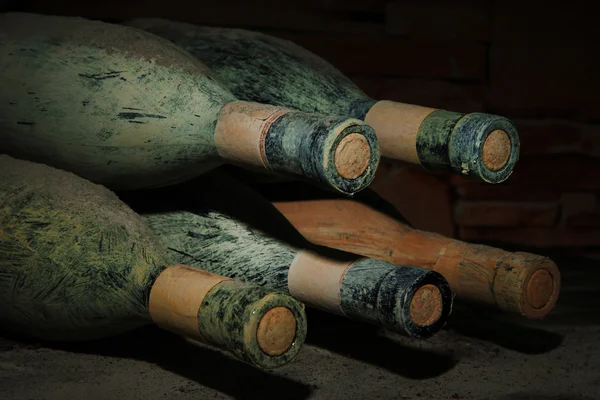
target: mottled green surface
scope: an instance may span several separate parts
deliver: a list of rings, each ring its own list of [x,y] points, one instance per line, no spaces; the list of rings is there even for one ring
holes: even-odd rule
[[[505,117],[490,114],[478,113],[471,113],[464,116],[457,121],[448,142],[448,154],[451,168],[457,173],[469,178],[480,179],[489,183],[499,183],[505,181],[511,175],[520,155],[520,139],[515,125]],[[493,171],[487,168],[483,161],[483,149],[485,141],[490,133],[496,130],[502,130],[507,134],[510,140],[510,155],[505,165],[498,170]]]
[[[200,334],[210,343],[226,348],[241,359],[263,368],[275,368],[290,362],[298,353],[304,342],[306,336],[307,324],[304,305],[290,296],[282,293],[272,293],[270,289],[254,286],[247,286],[240,282],[232,280],[228,280],[219,284],[210,291],[204,299],[198,312],[198,321]],[[296,330],[296,336],[290,348],[279,356],[269,356],[260,349],[256,335],[258,324],[265,313],[275,307],[287,307],[293,314],[297,321]]]
[[[126,22],[128,25],[137,27],[165,38],[182,47],[209,66],[236,96],[241,99],[290,107],[306,112],[347,115],[362,119],[375,100],[370,98],[338,70],[329,63],[292,42],[260,33],[243,30],[211,27],[204,27],[158,19],[144,18]]]
[[[346,194],[353,194],[367,187],[373,181],[380,159],[380,148],[375,132],[371,127],[356,119],[349,120],[344,117],[290,112],[277,120],[272,124],[265,142],[265,150],[270,166],[275,170],[302,177],[306,180],[317,183],[322,187]],[[338,145],[344,137],[352,133],[361,134],[367,142],[370,150],[368,162],[363,173],[354,179],[348,179],[341,176],[335,165],[335,156]]]
[[[400,266],[374,259],[364,258],[354,263],[343,278],[340,294],[341,304],[345,314],[350,317],[384,327],[393,332],[419,339],[426,339],[434,335],[445,325],[452,310],[453,296],[448,283],[442,275],[434,271],[407,265]],[[426,326],[419,326],[414,323],[410,314],[410,305],[417,290],[428,283],[438,288],[441,294],[443,304],[439,319],[433,324]]]
[[[480,113],[463,114],[441,110],[436,110],[426,117],[419,128],[417,139],[417,149],[419,160],[423,167],[430,171],[449,171],[470,178],[480,179],[489,183],[499,183],[507,179],[512,172],[519,158],[520,148],[519,136],[516,128],[511,121],[503,117],[490,114]],[[497,129],[505,131],[510,140],[510,155],[505,166],[496,171],[488,169],[483,160],[483,150],[485,141],[490,133]]]
[[[449,140],[456,123],[463,115],[463,114],[440,110],[435,110],[425,118],[418,131],[416,145],[419,160],[422,166],[428,170],[433,171],[452,171],[449,158]]]
[[[165,251],[139,217],[108,190],[64,171],[0,155],[0,305],[0,322],[5,329],[45,339],[60,340],[85,340],[121,332],[151,322],[146,306],[150,287],[154,279],[167,264]]]
[[[203,214],[186,211],[173,211],[169,212],[142,215],[146,222],[168,249],[172,259],[179,263],[201,268],[207,271],[278,290],[288,291],[287,278],[289,266],[299,251],[227,216],[210,210]]]
[[[220,163],[213,139],[216,120],[223,105],[236,98],[218,82],[204,65],[170,42],[151,34],[124,26],[72,18],[9,13],[0,15],[0,150],[20,157],[42,162],[73,171],[86,178],[113,188],[126,189],[157,186],[184,180],[202,173]]]
[[[307,112],[346,115],[363,120],[375,101],[370,98],[330,63],[292,42],[261,33],[237,29],[198,26],[165,20],[149,18],[139,18],[126,23],[160,36],[184,48],[212,69],[221,81],[240,99],[284,106]],[[512,155],[506,167],[499,172],[488,170],[483,163],[481,149],[486,136],[497,126],[498,115],[476,114],[477,124],[465,125],[466,129],[456,132],[451,131],[461,114],[444,111],[440,111],[427,118],[418,133],[417,148],[420,163],[427,169],[433,171],[448,171],[493,183],[501,182],[507,178],[518,159],[519,148],[517,131],[509,120],[504,119],[503,125],[509,126],[508,132],[512,140]]]

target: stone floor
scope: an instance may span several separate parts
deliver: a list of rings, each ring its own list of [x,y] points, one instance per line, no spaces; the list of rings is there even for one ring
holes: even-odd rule
[[[310,310],[309,315],[309,334],[306,345],[294,362],[272,372],[259,371],[211,348],[196,346],[152,327],[113,339],[86,344],[51,346],[9,338],[0,338],[0,399],[86,399],[249,399],[446,399],[537,400],[600,399],[600,270],[598,261],[553,255],[563,273],[563,288],[559,304],[551,316],[541,322],[531,322],[470,308],[457,307],[447,328],[429,341],[410,341],[375,328]]]

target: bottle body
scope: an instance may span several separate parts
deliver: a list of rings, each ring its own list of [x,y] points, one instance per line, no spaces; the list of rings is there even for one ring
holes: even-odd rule
[[[72,171],[85,178],[115,190],[127,190],[164,186],[185,181],[225,163],[231,163],[268,172],[288,174],[336,191],[351,194],[364,188],[373,179],[380,155],[376,134],[363,121],[307,114],[278,107],[237,100],[215,77],[209,69],[188,53],[166,40],[135,28],[76,18],[10,13],[0,16],[0,86],[0,150],[8,154]],[[350,134],[363,140],[362,148],[343,152]],[[344,168],[359,165],[357,172],[346,176]],[[251,113],[271,116],[268,121],[262,121]]]
[[[2,243],[0,247],[0,295],[3,306],[0,312],[4,326],[20,333],[51,340],[89,340],[116,334],[151,322],[146,303],[152,282],[168,264],[166,253],[141,220],[110,191],[68,173],[37,164],[16,160],[4,155],[0,157],[0,193],[4,206],[1,210]]]
[[[0,209],[0,293],[0,322],[5,330],[45,340],[62,341],[83,341],[115,335],[153,322],[162,328],[189,338],[226,349],[242,360],[263,368],[274,368],[289,362],[298,354],[306,336],[306,318],[303,305],[286,294],[259,287],[246,285],[231,279],[181,265],[171,265],[166,250],[137,215],[109,190],[65,171],[0,154],[0,200],[4,206]]]
[[[87,179],[118,189],[158,186],[191,178],[221,163],[214,144],[214,125],[222,106],[236,98],[214,80],[206,68],[170,43],[147,33],[130,28],[76,18],[53,17],[24,14],[5,14],[0,29],[2,97],[2,150],[15,156],[50,163],[60,168],[74,171]]]

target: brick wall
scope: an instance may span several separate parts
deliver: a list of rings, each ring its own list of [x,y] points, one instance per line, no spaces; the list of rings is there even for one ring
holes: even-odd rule
[[[422,0],[401,1],[327,0],[287,1],[281,0],[161,1],[78,2],[16,1],[19,9],[37,12],[73,15],[109,20],[117,20],[141,16],[155,16],[208,25],[233,26],[259,30],[291,39],[333,63],[373,97],[406,102],[464,112],[482,111],[500,114],[513,119],[519,127],[522,143],[521,159],[512,177],[501,185],[485,185],[446,175],[430,175],[417,168],[385,162],[373,187],[397,206],[415,226],[475,242],[492,241],[528,246],[563,246],[575,248],[600,245],[600,81],[597,77],[600,62],[594,53],[599,44],[600,33],[593,2],[584,0],[557,1],[473,0],[446,1]],[[410,196],[405,195],[408,186],[418,189]]]

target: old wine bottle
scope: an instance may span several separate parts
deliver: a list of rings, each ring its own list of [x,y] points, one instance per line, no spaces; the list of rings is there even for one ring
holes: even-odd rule
[[[414,338],[427,338],[438,332],[444,325],[452,307],[452,294],[445,279],[439,273],[409,266],[395,266],[386,262],[370,259],[356,260],[356,256],[344,254],[345,258],[331,258],[317,253],[269,202],[221,171],[213,171],[181,187],[181,191],[165,190],[142,195],[137,194],[122,198],[142,215],[149,226],[169,250],[174,260],[249,283],[287,292],[308,305],[329,312],[380,326]],[[281,236],[295,236],[292,244]],[[203,187],[202,194],[197,193],[196,187]]]
[[[285,364],[295,357],[303,343],[306,333],[306,318],[303,305],[289,295],[242,283],[195,268],[170,264],[167,252],[139,217],[110,191],[70,173],[47,166],[0,155],[0,303],[0,323],[4,329],[42,339],[63,341],[88,340],[120,333],[152,322],[165,329],[195,340],[225,348],[242,360],[260,367],[271,368]]]
[[[445,276],[457,298],[493,306],[512,313],[517,313],[532,319],[541,319],[554,308],[560,291],[560,273],[555,263],[547,257],[524,252],[509,252],[501,249],[454,240],[437,234],[416,230],[397,220],[362,203],[339,198],[274,202],[278,210],[309,240],[314,243],[402,265],[407,263],[439,272]]]
[[[348,115],[365,121],[376,130],[383,156],[419,164],[429,171],[453,171],[463,176],[472,177],[496,184],[507,179],[519,157],[519,138],[515,126],[505,117],[481,113],[463,114],[414,105],[372,99],[329,63],[294,43],[260,33],[236,29],[204,27],[152,18],[140,18],[125,23],[161,36],[186,49],[213,70],[220,79],[239,99],[262,102],[294,108],[301,111]]]
[[[232,163],[254,169],[294,176],[345,194],[353,194],[368,185],[373,177],[380,157],[379,146],[374,131],[362,121],[339,116],[310,114],[279,107],[237,100],[212,74],[209,69],[188,53],[166,40],[134,28],[78,18],[15,13],[0,14],[0,151],[74,172],[83,177],[116,190],[135,189],[166,185],[187,180],[224,163]]]

